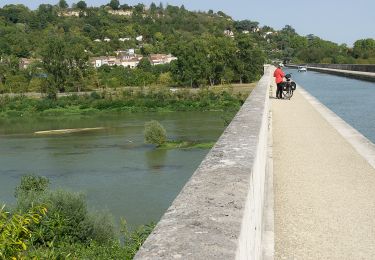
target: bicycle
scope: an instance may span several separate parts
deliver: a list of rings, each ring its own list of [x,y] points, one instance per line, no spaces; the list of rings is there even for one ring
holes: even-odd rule
[[[286,80],[283,85],[282,93],[284,98],[290,100],[293,95],[293,93],[296,89],[296,84],[295,82],[291,80],[291,74],[286,74],[285,76]]]

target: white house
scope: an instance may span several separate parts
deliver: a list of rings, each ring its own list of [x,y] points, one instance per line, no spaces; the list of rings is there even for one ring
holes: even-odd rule
[[[133,48],[126,50],[121,50],[115,51],[116,54],[118,58],[123,59],[130,59],[134,57],[138,57],[139,56],[135,54],[135,49],[131,49]]]
[[[115,15],[126,16],[132,16],[133,12],[132,10],[108,10],[108,13]]]
[[[110,42],[112,40],[110,38],[106,37],[104,39],[105,42]]]
[[[139,36],[137,36],[136,39],[138,41],[143,41],[143,36],[141,35]]]
[[[234,34],[233,31],[229,30],[224,30],[224,35],[229,37],[234,38]]]
[[[101,42],[101,40],[99,39],[95,39],[94,42]]]
[[[126,38],[119,38],[119,41],[124,42],[126,41],[130,41],[132,39],[128,37],[124,37]]]
[[[131,48],[127,50],[119,50],[115,51],[116,55],[119,56],[130,55],[134,55],[135,53],[135,49],[133,48]]]
[[[19,68],[22,69],[26,69],[33,63],[37,62],[41,62],[41,59],[35,59],[33,58],[29,59],[25,58],[21,58],[19,64]]]
[[[133,58],[121,60],[121,66],[126,67],[132,68],[136,68],[138,65],[140,61],[140,59],[136,57],[133,57]]]
[[[87,13],[82,11],[72,10],[68,10],[66,11],[62,11],[58,13],[58,16],[61,17],[79,17],[80,15],[87,16]]]
[[[265,38],[266,38],[274,34],[274,32],[270,31],[266,32],[265,32],[263,36]]]
[[[104,65],[113,66],[117,65],[121,65],[119,60],[114,56],[102,56],[100,57],[95,57],[91,59],[91,64],[98,68]]]
[[[117,65],[118,66],[122,66],[131,68],[135,68],[143,57],[144,56],[135,54],[129,55],[129,50],[127,51],[118,51],[116,52],[117,56],[108,56],[94,57],[90,59],[90,63],[96,68],[98,68],[104,65],[113,66]],[[134,49],[130,49],[130,53],[132,50]]]
[[[152,65],[154,65],[169,64],[171,61],[176,60],[178,59],[170,54],[151,54],[149,57],[149,59]]]
[[[175,60],[178,60],[178,58],[173,56],[170,54],[169,53],[166,57],[166,62],[169,63]]]

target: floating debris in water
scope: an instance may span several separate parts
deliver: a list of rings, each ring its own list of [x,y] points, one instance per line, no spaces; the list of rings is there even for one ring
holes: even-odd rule
[[[102,130],[105,128],[101,127],[96,127],[98,128],[85,128],[67,129],[52,130],[44,131],[38,131],[33,134],[42,135],[59,134],[65,134],[81,132],[91,131],[98,130]]]

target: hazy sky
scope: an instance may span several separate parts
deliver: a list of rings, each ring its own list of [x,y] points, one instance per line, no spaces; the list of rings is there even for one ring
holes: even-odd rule
[[[287,24],[292,25],[300,35],[314,34],[324,39],[333,41],[339,43],[345,43],[351,46],[355,40],[365,38],[375,38],[375,0],[290,0],[282,1],[270,0],[266,1],[262,0],[170,0],[161,2],[173,5],[180,5],[184,4],[187,9],[192,10],[207,10],[212,9],[215,11],[221,10],[230,15],[237,20],[248,19],[260,22],[261,25],[268,25],[276,29],[280,29]],[[32,8],[36,8],[41,3],[50,3],[55,4],[59,0],[0,0],[0,6],[19,3],[25,4]],[[153,0],[120,0],[121,4],[127,3],[133,5],[139,2],[149,5]],[[86,0],[87,5],[100,5],[108,3],[111,0]],[[69,4],[79,1],[66,0]],[[158,4],[160,0],[154,0]]]

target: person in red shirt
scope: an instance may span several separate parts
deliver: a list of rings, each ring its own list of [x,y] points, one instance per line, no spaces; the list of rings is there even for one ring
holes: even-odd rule
[[[285,73],[282,71],[281,67],[283,67],[283,65],[282,64],[278,64],[277,68],[274,72],[274,74],[275,80],[277,85],[276,98],[281,99],[282,97],[283,79],[285,77]]]

